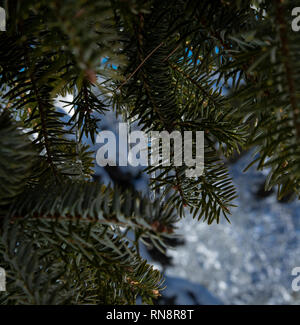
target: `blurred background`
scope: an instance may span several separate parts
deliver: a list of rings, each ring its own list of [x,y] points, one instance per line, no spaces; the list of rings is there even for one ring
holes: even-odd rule
[[[213,224],[209,226],[190,218],[183,219],[178,226],[179,232],[184,239],[184,244],[168,251],[168,255],[173,259],[166,269],[166,275],[171,277],[171,283],[176,277],[199,285],[185,295],[189,303],[211,303],[204,298],[211,299],[210,295],[201,296],[201,286],[216,298],[215,303],[230,304],[300,304],[300,295],[293,291],[291,286],[292,280],[291,272],[293,268],[300,265],[300,243],[299,239],[300,221],[299,201],[293,200],[292,193],[281,202],[277,201],[275,191],[265,192],[264,185],[266,174],[256,171],[255,166],[243,174],[243,170],[247,165],[252,152],[248,152],[234,162],[228,165],[239,195],[235,203],[237,207],[232,210],[231,224],[223,220],[221,225]],[[178,302],[186,303],[179,298]],[[174,289],[171,295],[175,294]]]

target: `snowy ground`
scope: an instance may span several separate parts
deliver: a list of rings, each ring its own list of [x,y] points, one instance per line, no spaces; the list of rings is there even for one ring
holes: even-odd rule
[[[264,175],[253,168],[246,173],[242,172],[249,161],[251,154],[247,154],[230,168],[231,173],[238,190],[239,197],[236,201],[238,208],[234,208],[230,225],[225,221],[218,225],[207,226],[201,222],[187,218],[180,222],[179,230],[185,239],[186,244],[168,252],[173,258],[173,266],[167,270],[167,275],[179,277],[203,285],[213,294],[218,297],[226,304],[293,304],[300,303],[300,295],[292,291],[291,284],[292,280],[291,271],[296,266],[300,266],[300,203],[295,201],[291,203],[278,203],[274,194],[264,199],[260,199],[255,196],[256,189],[264,180]]]

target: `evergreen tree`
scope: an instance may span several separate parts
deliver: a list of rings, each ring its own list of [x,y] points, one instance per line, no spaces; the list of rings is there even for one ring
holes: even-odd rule
[[[7,292],[0,294],[1,304],[134,304],[139,296],[144,303],[150,303],[162,293],[163,276],[144,260],[139,253],[139,242],[154,245],[164,251],[166,241],[173,236],[176,222],[186,214],[210,224],[224,217],[228,220],[236,192],[223,161],[243,149],[256,148],[256,154],[249,166],[258,162],[258,169],[268,169],[267,190],[277,185],[279,199],[291,191],[300,195],[300,153],[298,145],[300,134],[300,34],[291,29],[292,11],[298,1],[220,0],[213,1],[155,0],[93,0],[16,0],[3,2],[7,17],[7,31],[0,33],[0,264],[7,271]],[[83,134],[94,142],[98,124],[97,116],[105,115],[108,110],[113,110],[127,121],[137,121],[143,131],[205,131],[205,167],[203,175],[196,178],[184,177],[188,166],[148,167],[146,172],[153,176],[149,185],[158,194],[153,202],[130,186],[106,185],[93,180],[94,153],[82,141]],[[55,98],[72,93],[75,99],[68,106],[75,112],[69,121],[55,106]],[[95,88],[102,94],[96,97]]]

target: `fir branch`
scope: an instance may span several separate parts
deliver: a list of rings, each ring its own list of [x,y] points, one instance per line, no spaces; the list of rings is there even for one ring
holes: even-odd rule
[[[276,16],[279,26],[279,30],[281,45],[282,57],[285,70],[286,78],[288,85],[290,103],[293,113],[294,126],[295,126],[297,138],[300,139],[300,119],[299,121],[300,113],[300,109],[297,102],[295,82],[293,75],[294,75],[291,65],[291,60],[290,51],[288,43],[287,32],[287,24],[284,16],[285,8],[284,4],[282,0],[275,0],[276,12]]]
[[[47,160],[51,168],[53,174],[57,182],[59,180],[58,175],[57,169],[52,158],[52,154],[48,137],[48,134],[46,120],[46,116],[45,116],[47,108],[44,107],[43,100],[40,96],[36,82],[34,74],[34,72],[35,66],[33,69],[30,63],[28,51],[27,47],[25,47],[25,61],[29,72],[30,80],[31,83],[33,87],[35,97],[38,105],[38,109],[40,117],[41,123],[41,133],[44,139],[45,148],[46,152]]]

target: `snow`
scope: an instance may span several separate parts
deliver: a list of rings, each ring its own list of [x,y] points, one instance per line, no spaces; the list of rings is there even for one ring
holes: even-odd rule
[[[168,252],[173,258],[174,266],[167,270],[167,275],[176,276],[176,275],[194,282],[203,285],[226,304],[296,304],[300,302],[300,295],[292,291],[291,285],[292,279],[291,272],[294,267],[300,265],[300,243],[299,239],[300,221],[300,203],[296,201],[289,203],[278,203],[274,194],[264,199],[260,199],[255,196],[255,191],[264,179],[263,174],[252,168],[246,173],[241,173],[251,157],[249,153],[243,157],[235,164],[230,167],[230,171],[238,190],[239,196],[235,203],[239,206],[233,210],[230,224],[223,220],[221,224],[207,225],[187,217],[178,226],[186,242],[184,246],[180,246]]]

